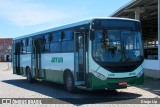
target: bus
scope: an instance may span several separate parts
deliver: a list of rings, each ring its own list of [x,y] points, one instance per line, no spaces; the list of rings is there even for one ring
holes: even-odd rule
[[[94,18],[70,24],[50,29],[35,33],[14,38],[13,41],[13,74],[25,76],[28,82],[32,82],[36,80],[41,80],[53,82],[63,84],[69,92],[74,92],[78,88],[92,90],[97,90],[106,89],[113,90],[126,88],[129,86],[139,85],[143,85],[144,80],[143,61],[144,61],[143,48],[141,33],[141,25],[139,21],[134,19],[122,18],[106,17],[108,18]]]

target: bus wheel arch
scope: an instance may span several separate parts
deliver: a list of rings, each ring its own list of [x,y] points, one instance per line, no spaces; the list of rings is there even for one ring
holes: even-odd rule
[[[72,74],[71,70],[67,69],[65,71],[64,69],[63,77],[63,81],[64,85],[67,90],[68,91],[72,93],[73,92],[75,92],[75,87],[74,83],[73,72]]]

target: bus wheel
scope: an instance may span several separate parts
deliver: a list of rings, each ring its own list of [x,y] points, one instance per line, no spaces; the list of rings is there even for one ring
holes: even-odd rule
[[[31,83],[35,80],[33,79],[30,71],[30,68],[27,68],[26,70],[27,76],[26,74],[27,80],[30,84]]]
[[[72,93],[73,93],[75,89],[73,75],[70,73],[72,72],[67,72],[65,76],[65,86],[67,90],[68,91]]]
[[[115,89],[111,89],[106,91],[109,93],[113,93],[111,94],[117,93],[117,90]]]

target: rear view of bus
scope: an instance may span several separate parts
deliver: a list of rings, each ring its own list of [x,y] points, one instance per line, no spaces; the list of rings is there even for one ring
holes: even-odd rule
[[[144,74],[142,64],[144,59],[143,56],[143,47],[141,35],[141,29],[140,22],[135,20],[125,19],[120,19],[115,18],[115,19],[94,19],[91,25],[92,29],[90,32],[90,40],[89,45],[91,50],[89,57],[89,68],[90,74],[89,76],[91,81],[89,81],[93,89],[105,89],[103,88],[111,89],[115,89],[126,88],[127,86],[138,85],[142,85],[144,81]]]

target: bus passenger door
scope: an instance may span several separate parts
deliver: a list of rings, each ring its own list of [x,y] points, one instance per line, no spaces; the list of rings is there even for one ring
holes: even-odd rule
[[[16,43],[15,48],[14,60],[15,64],[15,71],[17,71],[13,73],[15,73],[19,75],[20,75],[20,47],[21,49],[20,43]]]
[[[43,77],[43,73],[41,67],[41,57],[42,45],[40,44],[43,44],[41,38],[38,38],[34,40],[33,44],[33,48],[32,61],[32,67],[33,75],[37,78],[42,79]]]
[[[36,61],[36,49],[35,40],[32,40],[32,47],[31,60],[31,65],[32,71],[31,69],[32,73],[32,76],[35,78],[37,78],[37,70],[36,66],[37,68]]]
[[[74,45],[75,47],[74,48],[75,52],[74,50],[74,73],[75,85],[84,85],[85,83],[85,67],[86,69],[85,65],[86,61],[84,60],[86,59],[85,56],[86,58],[85,51],[85,41],[84,43],[85,39],[85,33],[81,33],[77,32],[75,33],[74,34],[74,42],[75,40]]]
[[[36,58],[37,62],[36,66],[37,64],[37,71],[38,71],[37,75],[39,79],[43,79],[44,77],[44,76],[41,63],[41,56],[43,49],[43,44],[44,46],[43,41],[42,35],[41,38],[40,36],[37,40],[36,48],[37,46],[36,52],[37,50]]]

